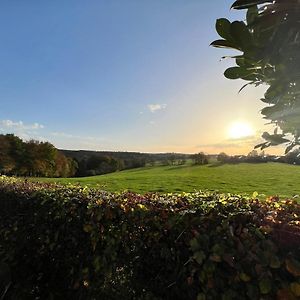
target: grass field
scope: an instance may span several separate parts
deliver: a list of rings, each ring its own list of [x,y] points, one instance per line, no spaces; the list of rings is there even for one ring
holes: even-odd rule
[[[248,194],[249,195],[255,192],[265,195],[279,195],[282,197],[291,197],[300,193],[300,166],[296,166],[277,163],[251,164],[241,163],[243,164],[225,165],[212,164],[204,166],[180,166],[148,167],[124,171],[98,176],[79,178],[68,178],[57,179],[42,178],[37,181],[57,182],[63,184],[72,183],[76,183],[93,187],[98,187],[110,191],[119,191],[128,190],[142,193],[151,192],[192,192],[196,190],[211,190],[223,192]],[[36,181],[38,179],[31,179]]]

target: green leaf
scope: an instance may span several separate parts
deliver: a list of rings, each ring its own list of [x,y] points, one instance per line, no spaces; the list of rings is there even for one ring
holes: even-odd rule
[[[283,134],[279,134],[275,135],[275,134],[271,135],[267,132],[264,132],[262,135],[262,139],[263,138],[269,142],[272,144],[270,145],[279,145],[283,143],[289,142],[289,140],[285,138]]]
[[[217,48],[229,48],[237,50],[241,50],[238,46],[234,44],[234,43],[227,40],[217,40],[213,42],[210,45]]]
[[[206,298],[205,294],[201,293],[200,292],[197,296],[197,300],[206,300]]]
[[[265,147],[267,143],[265,142],[260,144],[259,144],[255,146],[254,145],[254,149],[261,148],[262,150],[263,147],[267,148]]]
[[[251,280],[251,277],[245,273],[243,273],[245,272],[241,273],[239,277],[240,277],[240,278],[243,282],[247,282]]]
[[[249,85],[253,84],[253,82],[251,82],[246,84],[245,84],[239,89],[238,93],[239,93],[243,90]]]
[[[292,150],[296,145],[294,143],[290,144],[290,145],[286,147],[285,151],[285,155],[286,154]]]
[[[251,6],[253,7],[248,8],[246,18],[248,26],[250,23],[250,25],[256,20],[259,15],[258,11],[258,7],[255,5],[256,6]]]
[[[281,84],[276,82],[269,87],[265,93],[263,102],[269,103],[272,104],[277,104],[280,99],[281,96],[283,92],[283,88]]]
[[[244,22],[238,21],[233,21],[235,22],[231,23],[230,30],[230,32],[236,44],[244,51],[248,50],[248,47],[251,46],[252,42],[252,36],[249,30]]]
[[[83,226],[83,230],[88,233],[89,232],[91,232],[93,228],[90,224],[86,224]]]
[[[281,264],[281,263],[278,257],[277,256],[273,256],[270,261],[270,266],[271,268],[276,269],[280,268]]]
[[[230,67],[232,68],[228,68],[224,73],[224,76],[229,79],[238,79],[243,78],[243,79],[248,77],[254,74],[252,70],[248,70],[244,68],[240,67]]]
[[[238,9],[243,9],[258,5],[264,3],[270,2],[270,3],[274,2],[271,0],[237,0],[232,4],[231,8]]]
[[[261,294],[268,294],[272,289],[272,287],[270,279],[266,278],[265,278],[259,281],[259,287]]]
[[[190,246],[192,251],[194,252],[197,251],[200,247],[198,240],[195,238],[193,238],[190,242]]]
[[[261,110],[261,114],[262,114],[268,118],[269,119],[273,120],[279,117],[281,111],[279,106],[273,105],[273,106],[269,106],[265,107]]]
[[[202,251],[199,251],[195,252],[194,256],[193,256],[195,260],[196,260],[198,264],[202,264],[204,260],[206,257],[205,253]]]
[[[220,18],[222,19],[217,19],[216,24],[216,30],[219,35],[226,40],[228,40],[232,39],[232,37],[230,33],[230,26],[231,24],[229,20],[225,18]]]

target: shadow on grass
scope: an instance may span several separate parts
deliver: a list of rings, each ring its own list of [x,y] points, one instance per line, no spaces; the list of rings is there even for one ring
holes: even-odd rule
[[[165,171],[169,171],[181,169],[188,168],[192,166],[186,165],[182,165],[180,166],[172,166],[168,168],[165,169]]]
[[[207,167],[211,168],[215,168],[220,167],[226,164],[224,163],[220,162],[216,162],[218,163],[211,164]]]

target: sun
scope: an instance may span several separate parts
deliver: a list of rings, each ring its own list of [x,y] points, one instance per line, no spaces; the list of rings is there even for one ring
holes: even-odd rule
[[[242,138],[253,136],[255,132],[251,125],[249,123],[242,121],[236,121],[229,126],[228,133],[229,138],[233,139],[237,139]]]

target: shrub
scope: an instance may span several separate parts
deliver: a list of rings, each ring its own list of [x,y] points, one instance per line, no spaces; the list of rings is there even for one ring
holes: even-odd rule
[[[299,227],[300,205],[291,200],[281,201],[275,197],[262,201],[235,196],[201,192],[163,195],[155,194],[140,195],[128,192],[119,194],[73,186],[64,187],[47,184],[36,184],[3,177],[0,181],[0,265],[11,274],[11,283],[6,294],[6,299],[120,299],[214,299],[295,299],[300,296],[300,232]]]

